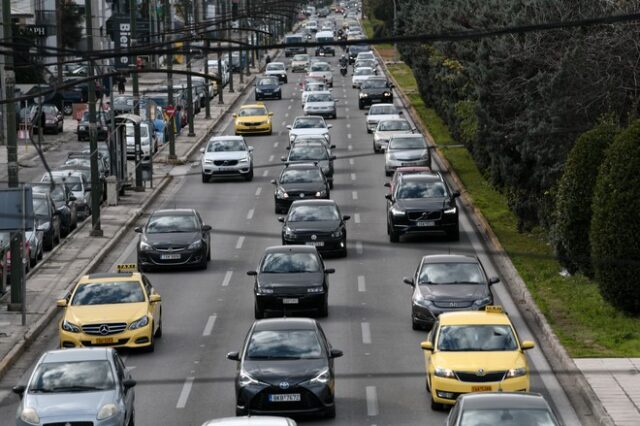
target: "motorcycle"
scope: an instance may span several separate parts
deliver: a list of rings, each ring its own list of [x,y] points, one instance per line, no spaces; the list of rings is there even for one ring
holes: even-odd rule
[[[340,72],[343,77],[347,75],[348,69],[348,65],[341,65],[340,70]]]

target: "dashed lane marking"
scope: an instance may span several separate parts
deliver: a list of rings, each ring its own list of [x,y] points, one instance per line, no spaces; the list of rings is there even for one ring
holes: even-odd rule
[[[211,334],[217,318],[217,314],[212,314],[208,319],[202,334],[202,336],[207,337],[205,336],[210,336]]]
[[[357,224],[361,223],[361,218],[359,213],[355,213],[354,216],[354,222]]]
[[[180,393],[176,407],[177,409],[181,409],[185,407],[195,379],[195,377],[187,377]]]
[[[361,325],[362,340],[363,344],[371,344],[371,333],[370,326],[369,322],[362,322]]]
[[[246,220],[250,220],[252,219],[255,212],[255,209],[250,209],[247,214]]]
[[[352,191],[352,199],[354,200],[358,200],[358,195],[357,191]]]
[[[365,277],[361,275],[357,277],[358,287],[358,291],[361,292],[366,292],[366,284]]]
[[[355,173],[351,173],[350,176],[352,181],[355,181],[356,179],[356,175]]]
[[[259,187],[256,189],[255,196],[260,196],[260,195],[262,191],[262,187]]]
[[[230,283],[233,273],[233,271],[229,270],[228,270],[223,278],[222,287],[227,287]],[[240,248],[238,247],[236,246],[236,248]],[[240,237],[243,238],[245,237]]]
[[[241,249],[244,242],[245,238],[244,236],[240,236],[238,239],[238,240],[235,247],[237,248],[235,249]]]
[[[357,241],[359,242],[356,242],[356,252],[361,255],[362,253],[363,255],[363,243],[361,241]]]
[[[375,386],[367,386],[365,389],[367,405],[367,416],[377,416],[379,413],[377,391]]]

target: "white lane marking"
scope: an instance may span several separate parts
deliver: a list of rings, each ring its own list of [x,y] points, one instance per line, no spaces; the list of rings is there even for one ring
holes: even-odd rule
[[[344,103],[346,106],[348,103],[348,102],[346,99]]]
[[[228,270],[223,278],[222,287],[227,287],[230,283],[233,273],[233,271],[229,270]],[[245,237],[240,237],[243,238]],[[238,246],[237,248],[239,248]]]
[[[349,163],[350,165],[354,165],[355,162],[354,159],[349,159]]]
[[[259,187],[256,189],[255,196],[260,196],[260,195],[262,191],[262,187]]]
[[[355,173],[351,173],[351,175],[350,176],[352,181],[355,181],[356,179],[356,175]]]
[[[292,105],[289,105],[288,108],[288,110],[291,110],[292,109]]]
[[[244,236],[240,236],[238,239],[238,240],[235,247],[237,249],[241,249],[244,242],[245,238]]]
[[[283,126],[286,126],[286,121],[284,121],[280,124]]]
[[[351,139],[352,137],[352,136],[350,133],[347,135],[348,139]]]
[[[269,160],[268,158],[268,162],[272,162],[274,159],[274,155],[270,155]]]
[[[351,128],[351,124],[349,123],[347,123],[346,126],[346,128]]]
[[[294,99],[290,99],[290,102],[294,102]]]
[[[350,115],[348,114],[347,113],[345,118],[348,120],[350,120]]]
[[[346,112],[349,112],[350,110],[347,106],[345,109]]]
[[[252,219],[255,212],[255,209],[250,209],[247,214],[246,218],[247,220],[251,220]]]
[[[356,252],[359,254],[363,254],[363,243],[361,241],[357,241],[359,242],[356,242]]]
[[[289,115],[288,111],[286,114],[285,112],[285,117],[288,117]]]
[[[375,386],[367,386],[365,389],[367,405],[367,416],[377,416],[379,413],[378,400],[377,395],[377,391]]]
[[[359,213],[355,213],[354,216],[354,222],[358,224],[361,223],[361,218]]]
[[[176,408],[181,409],[185,407],[195,379],[194,377],[187,377],[184,384],[178,399],[177,403]]]
[[[277,148],[279,146],[279,142],[274,142],[274,148]]]
[[[359,276],[357,277],[358,285],[358,291],[361,292],[366,292],[366,284],[365,277],[363,276]]]
[[[369,322],[362,322],[361,324],[362,340],[363,344],[371,344],[371,333],[370,326]]]
[[[357,191],[352,191],[352,196],[353,200],[358,200],[358,195]]]
[[[263,174],[263,178],[264,177],[268,176],[269,172],[269,170],[264,170]]]
[[[217,318],[217,314],[212,314],[208,319],[202,334],[202,336],[210,336],[211,334]]]

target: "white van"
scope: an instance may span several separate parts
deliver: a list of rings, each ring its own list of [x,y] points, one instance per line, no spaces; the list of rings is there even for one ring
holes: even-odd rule
[[[320,31],[316,33],[316,42],[334,42],[335,40],[333,31]],[[325,56],[330,54],[335,57],[336,53],[335,52],[335,47],[331,45],[327,45],[323,46],[317,46],[315,56]]]
[[[221,64],[222,69],[220,74],[222,79],[222,85],[223,87],[227,85],[229,81],[229,68],[228,64],[226,60],[222,59]],[[207,62],[208,66],[209,74],[212,75],[218,75],[218,59],[209,59]]]
[[[307,6],[305,13],[308,16],[312,16],[316,14],[316,8],[313,6]]]

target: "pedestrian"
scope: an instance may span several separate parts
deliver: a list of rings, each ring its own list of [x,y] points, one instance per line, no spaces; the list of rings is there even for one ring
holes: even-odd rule
[[[269,64],[271,62],[271,58],[269,54],[267,53],[265,60],[265,64]]]
[[[120,76],[118,79],[118,93],[120,94],[124,94],[125,92],[125,87],[126,79],[124,76]]]

